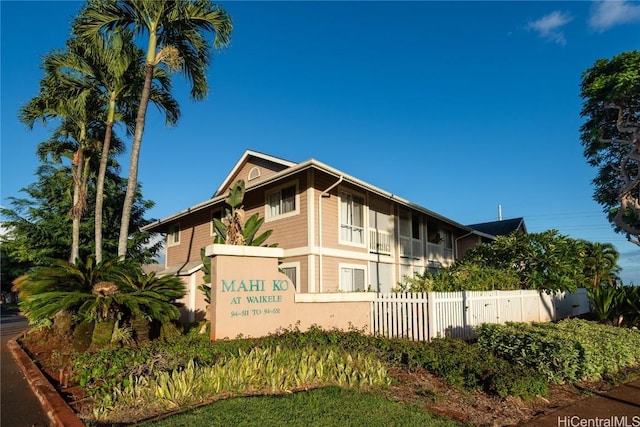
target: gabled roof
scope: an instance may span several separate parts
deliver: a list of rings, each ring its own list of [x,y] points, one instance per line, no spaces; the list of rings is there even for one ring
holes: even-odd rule
[[[518,218],[506,219],[502,220],[482,223],[468,225],[466,226],[477,231],[495,236],[507,235],[515,231],[521,231],[527,234],[524,218],[520,217]]]
[[[371,192],[405,206],[428,215],[450,225],[468,232],[475,232],[475,230],[425,208],[349,175],[341,171],[316,160],[312,159],[299,163],[295,163],[249,150],[247,150],[212,198],[177,213],[151,223],[140,229],[144,231],[161,232],[161,227],[180,218],[200,210],[208,208],[223,201],[227,195],[220,193],[225,189],[229,182],[250,156],[255,156],[289,166],[261,181],[249,184],[245,187],[247,192],[254,190],[308,169],[315,169],[331,175],[338,179]]]
[[[231,183],[233,179],[240,170],[251,158],[255,158],[263,160],[280,166],[284,169],[296,165],[296,163],[273,156],[248,149],[245,152],[224,180],[220,186],[212,196],[214,198],[221,195]]]

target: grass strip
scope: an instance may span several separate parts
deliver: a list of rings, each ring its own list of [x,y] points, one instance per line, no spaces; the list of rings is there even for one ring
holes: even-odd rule
[[[209,427],[215,425],[232,425],[236,427],[264,426],[299,426],[303,427],[342,426],[364,427],[379,426],[406,426],[411,425],[428,427],[432,426],[445,427],[462,426],[463,424],[434,415],[415,406],[394,402],[380,395],[332,386],[313,390],[278,396],[262,396],[227,399],[164,419],[144,424],[144,427]]]

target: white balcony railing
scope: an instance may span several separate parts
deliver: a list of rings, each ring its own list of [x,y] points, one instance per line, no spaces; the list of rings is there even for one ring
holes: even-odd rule
[[[400,236],[400,256],[408,258],[421,259],[423,256],[423,244],[422,240],[416,239],[409,237],[404,236]]]
[[[428,243],[427,246],[427,259],[439,262],[445,265],[449,265],[453,260],[453,248],[446,248],[440,244]]]
[[[370,252],[391,255],[391,244],[392,240],[390,232],[374,229],[369,229],[369,246]]]

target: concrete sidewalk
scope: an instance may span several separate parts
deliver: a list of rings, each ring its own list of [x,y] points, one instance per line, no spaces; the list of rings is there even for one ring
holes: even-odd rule
[[[0,360],[1,364],[0,411],[0,426],[33,427],[46,427],[49,423],[48,418],[39,401],[31,389],[22,369],[16,362],[7,344],[28,328],[27,321],[16,313],[7,311],[2,307],[0,318],[1,340]]]
[[[589,397],[571,405],[537,417],[520,425],[528,427],[579,427],[583,426],[602,427],[640,427],[640,379],[620,386],[604,394]]]
[[[84,425],[31,359],[23,350],[16,341],[22,331],[28,328],[26,320],[20,315],[2,310],[2,356],[1,425],[9,427],[42,427],[46,426],[63,427],[84,427]]]

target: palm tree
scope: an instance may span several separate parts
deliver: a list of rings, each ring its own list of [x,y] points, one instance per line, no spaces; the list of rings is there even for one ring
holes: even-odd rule
[[[93,120],[100,115],[100,107],[104,104],[99,98],[99,93],[80,76],[60,71],[52,62],[53,54],[45,57],[43,65],[44,76],[40,83],[40,90],[39,94],[22,107],[19,114],[20,120],[32,129],[36,121],[40,120],[45,124],[49,121],[57,119],[61,120],[60,130],[76,142],[76,148],[72,160],[72,173],[74,184],[73,205],[69,214],[73,218],[72,232],[72,242],[70,260],[75,261],[79,254],[80,220],[86,208],[87,182],[89,174],[87,152],[88,148],[96,143],[89,138],[94,125]]]
[[[111,147],[111,141],[114,123],[119,119],[123,121],[129,132],[133,133],[135,115],[144,72],[144,52],[133,44],[133,34],[128,30],[110,32],[105,38],[101,36],[95,40],[95,44],[89,44],[74,38],[67,42],[67,51],[50,56],[51,63],[58,67],[59,71],[79,75],[90,82],[96,90],[100,91],[108,105],[106,109],[105,132],[103,141],[96,185],[95,226],[95,254],[97,263],[102,260],[103,245],[102,241],[103,231],[104,184]],[[152,84],[151,99],[165,115],[167,125],[174,125],[180,114],[178,105],[171,95],[171,86],[169,77],[163,69],[157,69]]]
[[[174,301],[184,296],[184,286],[181,280],[174,276],[158,277],[153,274],[147,276],[135,265],[113,259],[97,263],[93,257],[88,257],[84,262],[78,258],[75,264],[60,260],[50,267],[39,267],[32,269],[22,281],[20,287],[21,302],[20,307],[32,324],[54,319],[61,312],[71,313],[77,320],[95,322],[93,347],[96,348],[109,342],[116,321],[128,322],[136,318],[166,322],[177,319],[180,314]]]
[[[614,285],[620,271],[618,264],[619,254],[614,245],[610,243],[585,242],[585,257],[584,272],[586,277],[591,280],[592,289],[604,284],[609,285]]]
[[[142,302],[128,313],[132,329],[134,330],[136,341],[141,344],[149,340],[149,334],[151,321],[157,321],[161,323],[165,323],[179,318],[180,314],[176,301],[185,295],[185,285],[178,276],[165,276],[159,277],[153,272],[146,274],[139,268],[134,268],[120,274],[118,282],[122,291]]]
[[[212,56],[205,34],[211,33],[214,37],[213,48],[224,47],[229,43],[232,27],[231,20],[227,13],[209,0],[133,0],[107,1],[91,0],[80,13],[74,24],[74,33],[87,40],[94,40],[106,31],[112,31],[119,28],[134,28],[136,32],[147,36],[146,60],[144,82],[139,104],[131,152],[128,187],[123,207],[119,240],[118,257],[126,258],[129,222],[137,182],[139,155],[145,123],[146,113],[151,94],[151,84],[155,69],[160,63],[164,64],[171,70],[181,70],[191,83],[191,97],[197,100],[202,100],[208,92],[206,72]]]

